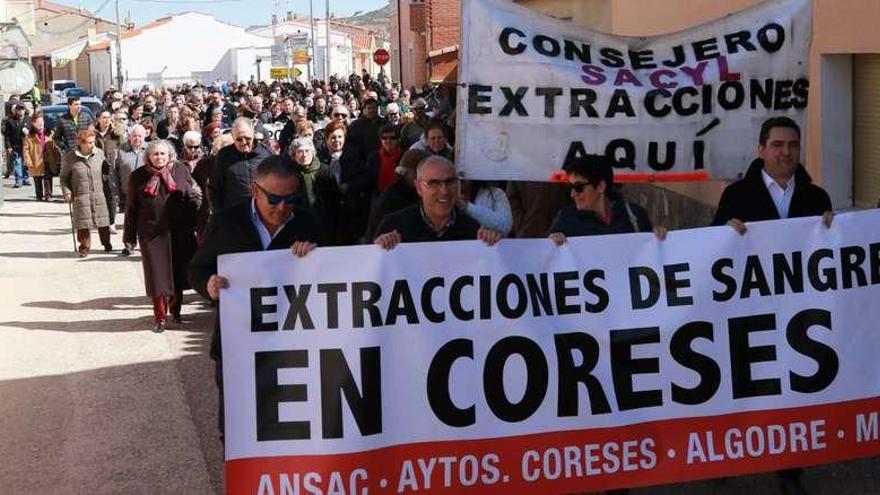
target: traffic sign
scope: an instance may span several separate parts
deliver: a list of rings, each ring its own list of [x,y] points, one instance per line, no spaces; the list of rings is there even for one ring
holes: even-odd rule
[[[373,54],[373,60],[377,65],[383,66],[390,61],[390,55],[388,51],[380,48],[376,50]]]

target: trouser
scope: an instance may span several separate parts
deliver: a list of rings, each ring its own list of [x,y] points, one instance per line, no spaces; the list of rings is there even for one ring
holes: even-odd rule
[[[173,316],[179,318],[182,310],[183,295],[182,291],[176,291],[173,296],[158,296],[152,298],[153,304],[154,316],[156,323],[166,321],[167,314],[170,312]]]
[[[34,188],[35,196],[38,201],[42,201],[46,199],[44,191],[46,190],[45,185],[45,176],[33,176],[34,182]]]
[[[88,253],[91,248],[91,234],[90,229],[77,229],[76,231],[77,239],[79,243],[79,252],[84,253]],[[105,247],[111,247],[109,226],[99,227],[98,230],[99,237],[101,244]]]
[[[53,177],[52,172],[46,171],[43,177],[43,196],[47,201],[52,199],[53,192]]]
[[[28,179],[28,173],[26,168],[24,167],[21,153],[13,150],[12,155],[12,167],[16,185],[20,185]]]
[[[107,180],[103,180],[103,191],[105,198],[108,210],[111,225],[115,226],[116,222],[117,206],[116,201],[114,200],[112,191],[109,183]]]

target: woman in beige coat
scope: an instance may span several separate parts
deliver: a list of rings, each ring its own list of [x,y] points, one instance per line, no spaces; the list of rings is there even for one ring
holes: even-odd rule
[[[104,152],[95,146],[96,136],[94,129],[83,129],[76,135],[77,147],[66,154],[63,161],[60,177],[60,181],[65,201],[73,204],[73,222],[79,244],[78,250],[81,257],[86,257],[91,246],[91,229],[97,228],[100,240],[106,253],[112,251],[110,240],[110,218],[103,190],[102,177],[102,166],[105,159]]]
[[[30,131],[24,141],[23,146],[23,153],[24,163],[28,170],[30,176],[34,178],[35,193],[37,201],[50,201],[52,196],[52,182],[53,176],[58,174],[61,160],[60,151],[52,139],[53,131],[45,129],[42,111],[36,111],[30,118]]]

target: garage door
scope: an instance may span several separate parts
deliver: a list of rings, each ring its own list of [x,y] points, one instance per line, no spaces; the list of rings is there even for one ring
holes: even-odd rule
[[[857,208],[874,208],[880,199],[880,53],[854,56],[854,101],[853,111],[854,125],[853,129],[854,135],[854,168],[853,173],[854,203]]]

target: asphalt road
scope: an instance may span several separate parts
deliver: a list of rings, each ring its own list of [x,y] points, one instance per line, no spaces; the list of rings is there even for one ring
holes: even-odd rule
[[[126,258],[100,252],[80,260],[74,252],[67,207],[61,202],[39,203],[31,199],[33,188],[11,189],[11,180],[3,181],[6,202],[0,213],[0,494],[47,493],[76,494],[199,494],[223,492],[223,454],[216,427],[217,395],[213,379],[213,364],[207,356],[211,324],[210,312],[193,293],[188,295],[184,312],[190,323],[170,326],[164,334],[152,334],[152,311],[144,292],[139,255]],[[804,483],[812,494],[857,495],[880,493],[880,457],[806,469]],[[632,494],[778,494],[776,476],[769,474],[633,490]],[[121,246],[121,232],[112,238],[117,251]],[[92,244],[100,247],[95,233]]]

